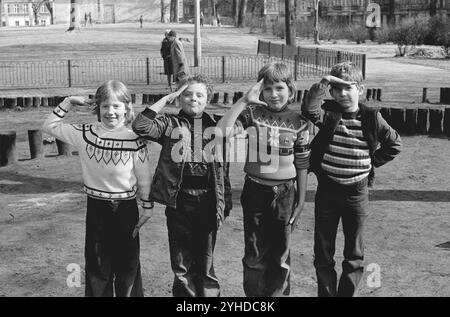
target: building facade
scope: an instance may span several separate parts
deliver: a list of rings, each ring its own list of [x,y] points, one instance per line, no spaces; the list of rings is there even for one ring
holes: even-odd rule
[[[46,5],[42,1],[30,0],[2,0],[1,21],[1,26],[13,26],[17,27],[28,26],[35,26],[39,25],[41,26],[50,25],[52,21],[51,14]],[[53,6],[53,1],[50,1],[50,5]]]
[[[367,10],[369,3],[376,3],[380,5],[382,26],[391,22],[397,24],[403,19],[418,16],[430,16],[430,0],[335,0],[321,0],[319,3],[319,15],[321,19],[338,21],[344,23],[355,23],[364,22],[369,13]],[[294,7],[296,19],[302,21],[312,20],[314,17],[314,0],[295,0]],[[285,0],[264,0],[265,13],[272,16],[284,16],[285,8]],[[435,14],[444,18],[450,17],[450,0],[437,0]]]

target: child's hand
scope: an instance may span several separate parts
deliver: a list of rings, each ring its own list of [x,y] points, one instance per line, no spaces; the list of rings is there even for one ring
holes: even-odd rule
[[[294,209],[289,220],[289,225],[291,225],[293,230],[296,227],[298,220],[303,209],[303,206],[298,204],[297,204]]]
[[[350,85],[357,84],[357,82],[353,81],[346,81],[342,79],[331,75],[327,75],[322,78],[321,83],[323,83],[327,85]]]
[[[188,84],[184,84],[186,85],[181,86],[178,90],[167,95],[163,98],[166,98],[166,104],[172,104],[183,92],[188,86]]]
[[[66,98],[70,103],[71,105],[84,106],[89,106],[96,102],[95,101],[95,100],[80,96],[71,96]]]
[[[153,208],[147,209],[145,209],[140,206],[139,207],[139,212],[140,216],[138,222],[135,227],[132,234],[132,238],[134,239],[137,235],[138,234],[140,229],[153,215]]]
[[[245,94],[243,98],[244,102],[247,104],[258,104],[266,106],[268,105],[265,102],[260,100],[259,97],[263,89],[263,83],[264,79],[261,79],[258,83],[251,87]]]

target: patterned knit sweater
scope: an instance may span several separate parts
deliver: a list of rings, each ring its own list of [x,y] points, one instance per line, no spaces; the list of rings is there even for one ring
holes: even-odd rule
[[[84,185],[84,191],[90,196],[97,199],[114,200],[127,200],[135,198],[139,191],[140,204],[145,208],[149,208],[153,204],[149,201],[150,183],[151,178],[148,152],[146,144],[131,130],[124,126],[111,130],[104,127],[101,123],[85,124],[64,124],[63,120],[69,107],[66,100],[57,106],[44,123],[43,131],[77,148],[80,156]]]
[[[246,162],[244,169],[248,176],[255,180],[261,180],[265,183],[281,182],[286,180],[295,178],[297,174],[297,170],[309,168],[309,155],[310,157],[308,122],[299,114],[286,107],[286,108],[278,112],[271,111],[264,106],[256,105],[249,105],[239,116],[236,122],[235,127],[237,133],[241,132],[245,129],[248,136],[248,150]]]

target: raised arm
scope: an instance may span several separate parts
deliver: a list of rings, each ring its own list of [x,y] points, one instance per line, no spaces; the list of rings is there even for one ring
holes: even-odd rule
[[[257,104],[266,105],[266,103],[258,99],[262,91],[263,83],[263,79],[262,79],[249,89],[244,96],[239,99],[232,107],[231,109],[227,111],[220,121],[218,122],[217,127],[221,132],[224,137],[229,137],[235,134],[233,130],[234,125],[241,112],[245,109],[247,105],[252,104]]]
[[[49,134],[65,142],[74,146],[78,145],[81,135],[81,130],[74,125],[70,124],[65,124],[64,119],[70,109],[71,109],[72,105],[77,105],[88,106],[95,101],[88,99],[84,97],[76,96],[72,96],[64,99],[53,111],[47,118],[44,123],[42,129],[44,132]]]
[[[327,90],[329,89],[329,85],[348,85],[355,84],[355,82],[349,82],[334,76],[328,75],[323,77],[319,83],[314,83],[309,90],[301,106],[301,111],[304,116],[316,125],[320,125],[320,119],[322,111],[321,107],[326,96]]]
[[[132,124],[132,128],[135,133],[144,138],[152,140],[159,142],[161,137],[163,136],[166,130],[169,123],[169,117],[165,116],[157,116],[158,113],[167,105],[171,103],[186,89],[187,85],[185,85],[178,89],[177,91],[165,96],[159,100],[154,104],[145,108],[142,112],[138,114]]]

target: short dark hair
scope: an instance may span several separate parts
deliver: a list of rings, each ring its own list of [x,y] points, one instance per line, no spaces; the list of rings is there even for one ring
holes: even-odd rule
[[[177,36],[176,31],[172,30],[168,33],[168,36],[175,37]]]

